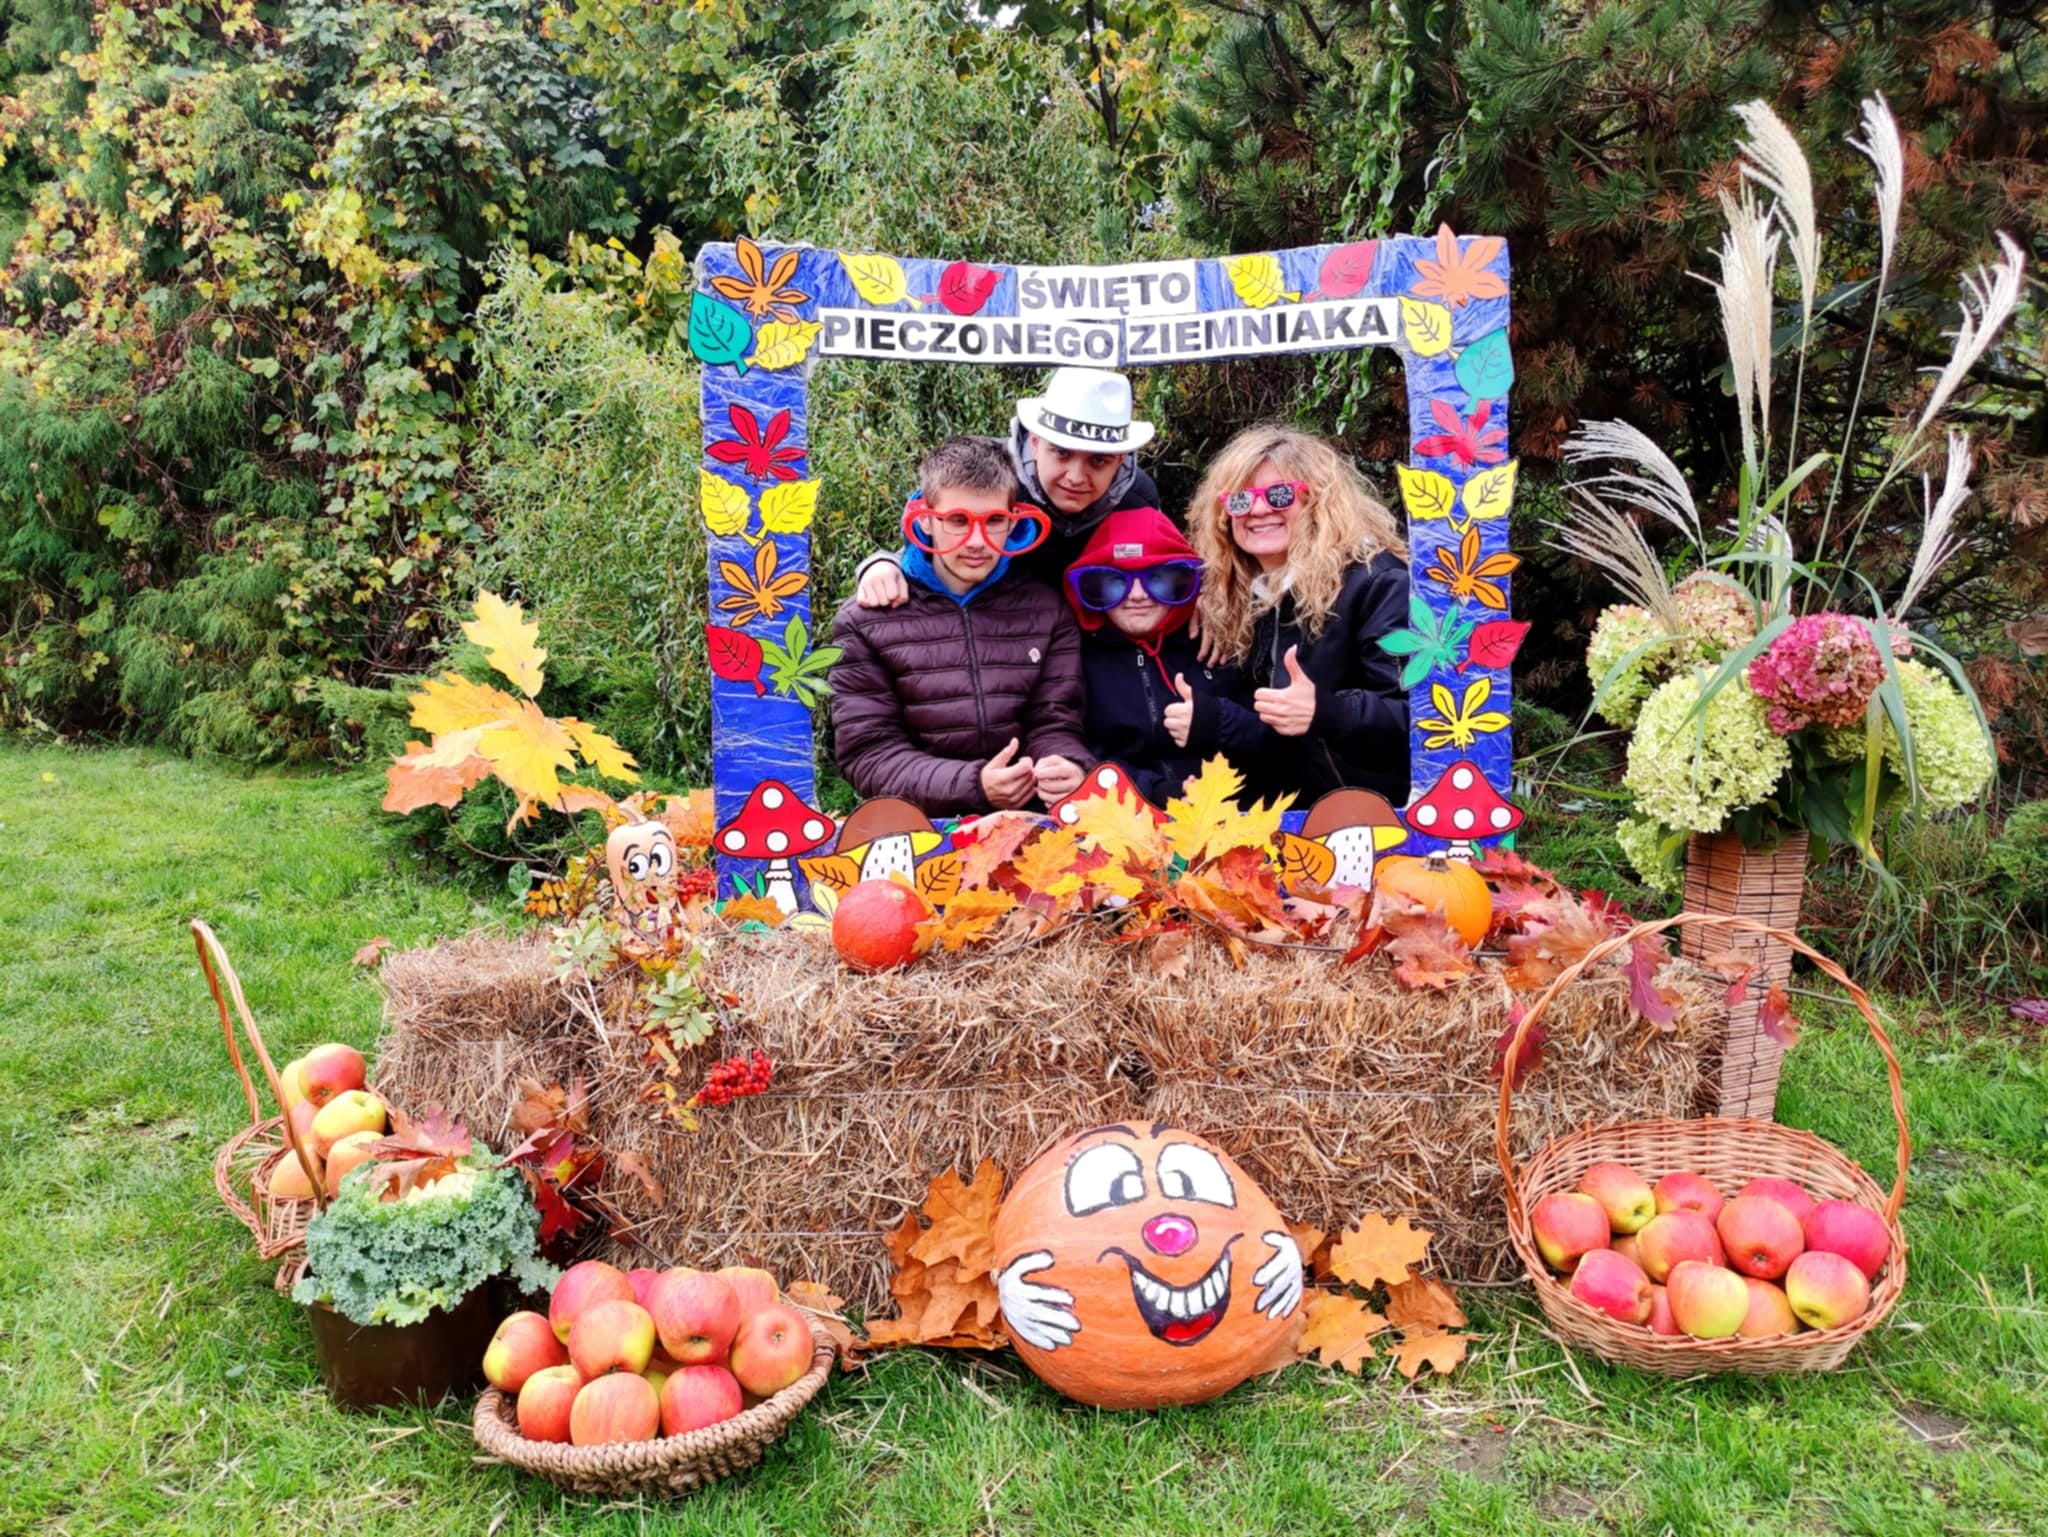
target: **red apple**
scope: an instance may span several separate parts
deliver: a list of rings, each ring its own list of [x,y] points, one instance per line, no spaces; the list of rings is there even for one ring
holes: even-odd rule
[[[1750,1181],[1742,1187],[1737,1197],[1761,1197],[1776,1201],[1787,1209],[1797,1221],[1803,1222],[1816,1204],[1813,1197],[1795,1182],[1777,1177],[1760,1177]]]
[[[603,1261],[587,1260],[571,1266],[556,1284],[550,1298],[549,1320],[558,1338],[566,1344],[576,1316],[587,1307],[606,1301],[633,1301],[633,1291],[627,1276]]]
[[[1781,1277],[1806,1246],[1798,1220],[1777,1199],[1760,1195],[1741,1195],[1725,1205],[1716,1223],[1716,1231],[1725,1248],[1728,1264],[1743,1275],[1765,1279]]]
[[[570,1442],[579,1446],[634,1442],[653,1439],[660,1429],[660,1401],[653,1387],[636,1372],[614,1372],[586,1383],[576,1395],[570,1414]]]
[[[1592,1196],[1579,1193],[1552,1193],[1539,1200],[1532,1215],[1532,1226],[1540,1253],[1548,1266],[1561,1273],[1570,1274],[1584,1253],[1607,1247],[1609,1235],[1608,1214]]]
[[[741,1324],[732,1344],[729,1362],[731,1373],[746,1391],[767,1398],[800,1379],[810,1367],[814,1346],[809,1326],[802,1314],[784,1303],[750,1314]]]
[[[1748,1314],[1751,1299],[1744,1278],[1732,1270],[1689,1259],[1678,1264],[1671,1273],[1666,1287],[1674,1320],[1683,1332],[1701,1340],[1735,1336]]]
[[[627,1277],[633,1293],[633,1300],[652,1313],[652,1299],[654,1287],[663,1272],[648,1268],[635,1268],[627,1272]]]
[[[1664,1336],[1676,1336],[1683,1332],[1677,1325],[1670,1306],[1668,1290],[1665,1286],[1652,1285],[1652,1310],[1647,1324],[1653,1334]]]
[[[636,1303],[622,1299],[594,1303],[576,1316],[567,1342],[570,1361],[587,1380],[617,1370],[636,1374],[645,1370],[654,1350],[656,1330],[650,1315]]]
[[[1701,1176],[1688,1172],[1674,1172],[1659,1180],[1652,1189],[1658,1214],[1688,1209],[1704,1215],[1710,1222],[1717,1218],[1725,1200],[1716,1188]]]
[[[1818,1202],[1803,1222],[1806,1249],[1838,1254],[1850,1260],[1869,1280],[1874,1280],[1888,1259],[1891,1238],[1881,1215],[1857,1203],[1845,1200],[1830,1200]]]
[[[1582,1257],[1572,1276],[1570,1289],[1573,1296],[1590,1306],[1623,1322],[1642,1324],[1650,1319],[1653,1303],[1651,1283],[1636,1263],[1608,1249],[1592,1250]]]
[[[305,1097],[319,1106],[324,1106],[344,1093],[363,1090],[366,1083],[365,1063],[361,1053],[343,1043],[328,1043],[313,1048],[298,1060],[299,1085]]]
[[[567,1354],[545,1317],[535,1312],[521,1311],[508,1316],[496,1330],[483,1358],[483,1370],[492,1385],[507,1393],[518,1394],[529,1378],[540,1370],[565,1365]]]
[[[1613,1250],[1641,1266],[1637,1234],[1627,1234],[1615,1238],[1610,1246]]]
[[[540,1369],[527,1378],[517,1394],[516,1415],[521,1435],[530,1440],[565,1443],[571,1440],[571,1416],[573,1404],[583,1384],[573,1366],[565,1364]]]
[[[683,1365],[671,1374],[661,1396],[661,1425],[664,1436],[680,1435],[719,1423],[742,1412],[742,1390],[732,1373],[723,1366],[704,1364]]]
[[[1602,1206],[1615,1234],[1634,1235],[1658,1212],[1651,1186],[1625,1164],[1602,1162],[1591,1166],[1581,1178],[1576,1190],[1593,1197]]]
[[[717,1272],[731,1287],[738,1301],[742,1317],[774,1305],[783,1299],[773,1274],[765,1269],[742,1266],[726,1266]]]
[[[1712,1266],[1725,1265],[1725,1253],[1712,1221],[1696,1209],[1685,1208],[1659,1214],[1637,1236],[1637,1259],[1651,1280],[1668,1284],[1672,1270],[1681,1262],[1696,1261]]]
[[[665,1352],[684,1366],[723,1360],[741,1323],[741,1307],[729,1283],[718,1274],[690,1269],[675,1269],[663,1274],[654,1287],[652,1313]]]
[[[358,1132],[367,1131],[382,1134],[386,1127],[386,1109],[381,1099],[366,1090],[355,1089],[343,1092],[321,1105],[311,1121],[312,1150],[323,1159],[342,1138]]]
[[[1850,1323],[1862,1315],[1869,1305],[1869,1283],[1860,1268],[1848,1258],[1832,1252],[1808,1250],[1793,1261],[1785,1276],[1784,1288],[1793,1313],[1804,1323],[1815,1329],[1830,1329]]]
[[[1737,1333],[1743,1338],[1765,1338],[1796,1332],[1799,1324],[1782,1289],[1771,1281],[1744,1276],[1749,1293],[1748,1309]]]

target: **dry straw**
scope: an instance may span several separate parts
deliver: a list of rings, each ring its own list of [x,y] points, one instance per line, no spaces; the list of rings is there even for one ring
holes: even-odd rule
[[[1340,967],[1327,955],[1255,950],[1238,970],[1210,937],[1198,936],[1185,978],[1153,976],[1147,947],[1116,946],[1085,925],[1029,949],[991,958],[934,958],[905,971],[864,978],[841,968],[822,939],[789,932],[724,940],[703,980],[744,1000],[695,1063],[758,1047],[776,1062],[774,1090],[706,1113],[696,1133],[659,1119],[639,1097],[652,1076],[634,1031],[630,982],[599,986],[574,1008],[539,943],[477,936],[386,958],[387,1028],[379,1076],[405,1106],[445,1105],[494,1146],[509,1145],[519,1077],[591,1081],[595,1131],[610,1148],[643,1152],[668,1194],[659,1213],[625,1180],[606,1188],[622,1209],[642,1217],[631,1234],[664,1262],[765,1264],[783,1278],[817,1278],[870,1310],[890,1311],[883,1234],[923,1201],[933,1177],[990,1159],[1012,1174],[1073,1129],[1120,1120],[1166,1120],[1215,1140],[1247,1168],[1291,1219],[1335,1228],[1368,1211],[1405,1212],[1438,1234],[1434,1252],[1448,1272],[1483,1281],[1511,1270],[1493,1158],[1493,1046],[1505,1025],[1510,994],[1492,964],[1445,992],[1409,992],[1377,966]],[[1583,982],[1550,1010],[1545,1069],[1524,1086],[1528,1147],[1590,1122],[1694,1114],[1708,1101],[1721,1022],[1711,982],[1677,965],[1666,975],[1685,1001],[1671,1032],[1648,1027],[1629,1009],[1626,982],[1615,972]]]

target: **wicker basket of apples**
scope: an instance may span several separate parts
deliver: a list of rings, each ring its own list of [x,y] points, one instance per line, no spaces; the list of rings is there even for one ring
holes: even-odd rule
[[[567,1269],[551,1294],[548,1313],[518,1312],[501,1324],[483,1359],[490,1384],[474,1410],[473,1433],[482,1451],[577,1492],[683,1494],[755,1464],[821,1387],[835,1362],[836,1345],[801,1311],[782,1299],[772,1274],[755,1268],[638,1270],[626,1273],[594,1259]]]
[[[1866,994],[1835,965],[1789,933],[1730,915],[1688,913],[1637,927],[1602,943],[1556,978],[1520,1022],[1504,1060],[1513,1063],[1553,999],[1586,969],[1645,935],[1692,922],[1763,934],[1808,957],[1859,1009],[1886,1062],[1897,1137],[1897,1172],[1889,1194],[1837,1149],[1810,1133],[1759,1120],[1656,1120],[1587,1128],[1550,1142],[1518,1169],[1508,1146],[1513,1074],[1503,1073],[1496,1137],[1511,1238],[1554,1333],[1608,1361],[1676,1377],[1729,1372],[1759,1375],[1833,1370],[1889,1312],[1905,1288],[1907,1245],[1899,1222],[1910,1150],[1898,1060]]]

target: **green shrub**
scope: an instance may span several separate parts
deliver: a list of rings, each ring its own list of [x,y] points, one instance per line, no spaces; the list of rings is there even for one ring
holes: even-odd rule
[[[1998,836],[1987,846],[1986,859],[2016,906],[2037,916],[2048,916],[2048,800],[2024,803],[2013,810]]]

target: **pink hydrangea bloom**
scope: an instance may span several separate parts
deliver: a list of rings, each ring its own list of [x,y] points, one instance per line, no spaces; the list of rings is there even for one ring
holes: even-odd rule
[[[1840,727],[1862,719],[1868,702],[1884,678],[1884,665],[1865,623],[1847,614],[1821,613],[1799,618],[1751,663],[1746,676],[1752,692],[1767,704],[1767,724],[1779,735],[1790,735],[1813,722]]]

